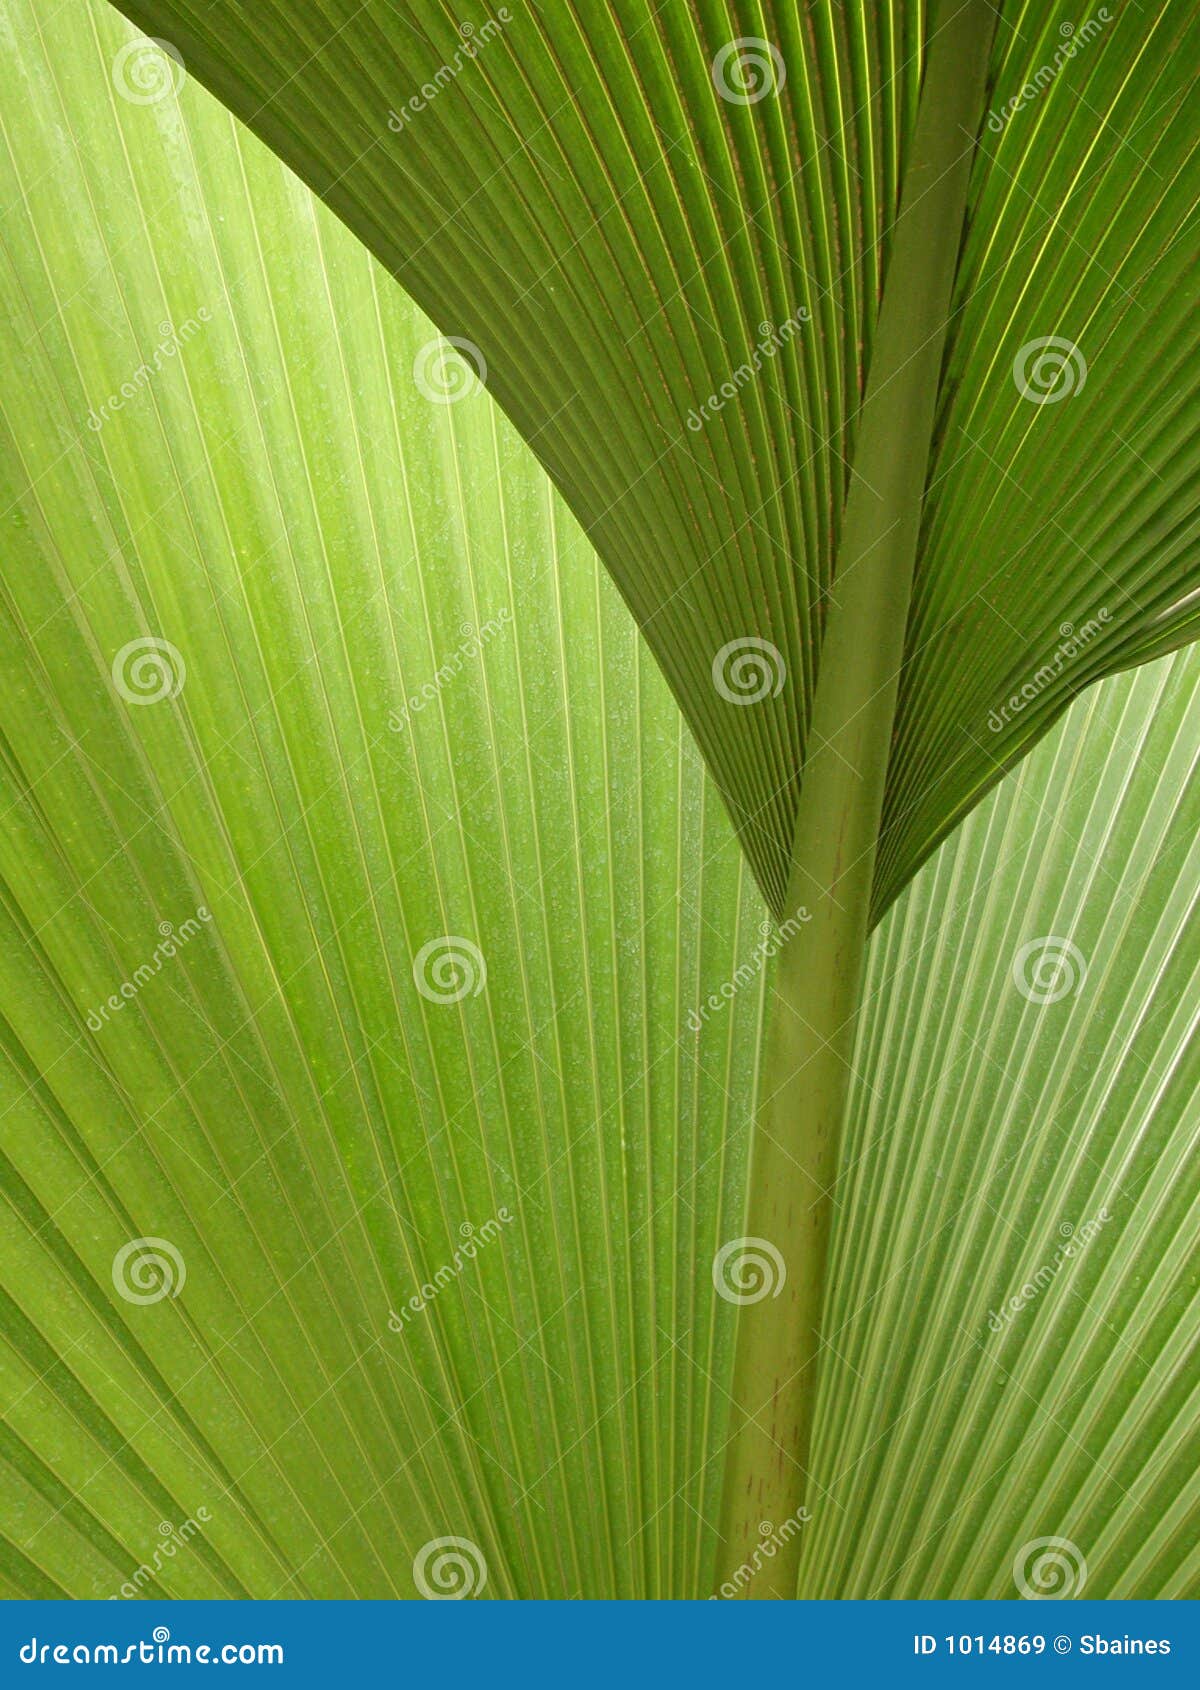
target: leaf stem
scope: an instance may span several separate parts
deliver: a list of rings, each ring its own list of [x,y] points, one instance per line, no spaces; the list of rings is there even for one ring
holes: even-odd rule
[[[724,1488],[722,1582],[726,1595],[794,1597],[803,1531],[793,1526],[805,1499],[830,1222],[866,945],[876,851],[944,347],[995,14],[987,0],[946,0],[932,36],[857,434],[833,591],[827,615],[796,826],[785,915],[807,914],[780,955],[770,1012],[747,1206],[746,1237],[771,1244],[785,1265],[769,1293],[740,1310]],[[816,1492],[807,1498],[811,1513],[822,1504]]]

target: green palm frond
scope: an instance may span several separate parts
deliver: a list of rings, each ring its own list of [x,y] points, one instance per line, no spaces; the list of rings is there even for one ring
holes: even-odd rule
[[[1200,1499],[1193,1457],[1200,1186],[1195,1146],[1200,1057],[1196,1036],[1200,665],[1190,652],[1094,690],[945,845],[886,919],[872,942],[834,1229],[825,1357],[800,1589],[808,1596],[1016,1597],[1015,1564],[1033,1581],[1037,1539],[1060,1538],[1073,1547],[1074,1561],[1043,1574],[1064,1595],[1070,1565],[1084,1564],[1088,1597],[1195,1596]]]
[[[426,1540],[462,1534],[487,1557],[490,1594],[684,1593],[708,1576],[716,1474],[704,1462],[730,1364],[733,1313],[691,1269],[738,1230],[762,994],[748,989],[689,1034],[688,1011],[756,954],[765,913],[677,711],[575,522],[482,390],[448,405],[420,390],[437,333],[325,210],[198,88],[168,113],[101,93],[129,30],[105,8],[73,5],[39,28],[27,16],[11,71],[25,114],[7,161],[5,311],[14,378],[5,393],[4,827],[6,1575],[27,1594],[109,1595],[152,1558],[161,1523],[204,1522],[190,1554],[164,1563],[153,1589],[177,1596],[413,1595],[413,1557]],[[155,1253],[180,1293],[156,1298]]]
[[[859,454],[859,419],[919,100],[935,45],[963,27],[993,38],[984,102],[957,135],[952,155],[973,164],[916,578],[875,902],[881,911],[932,847],[1087,683],[1196,635],[1197,549],[1196,286],[1188,258],[1198,192],[1192,118],[1200,24],[1188,6],[1105,7],[1081,20],[1050,0],[824,5],[786,0],[686,7],[641,0],[489,7],[470,17],[425,1],[126,0],[123,9],[263,136],[352,227],[446,332],[469,338],[486,360],[488,385],[563,490],[631,606],[709,761],[764,890],[782,914],[828,604],[849,561],[839,554],[843,508],[853,485],[878,481]],[[770,642],[755,709],[731,709],[713,684],[714,659],[745,638]],[[1004,705],[1060,649],[1069,622],[1084,646],[1018,714]],[[953,88],[965,66],[947,61],[940,75]]]
[[[323,1597],[481,1597],[1010,1596],[1044,1575],[1037,1544],[1063,1539],[1098,1596],[1195,1594],[1197,1493],[1184,1451],[1195,1391],[1196,789],[1198,606],[1194,89],[1200,21],[1169,1],[1071,19],[1043,0],[905,5],[545,0],[459,18],[442,0],[127,0],[132,25],[102,0],[6,0],[0,298],[10,379],[0,400],[3,890],[0,1592],[20,1596]],[[762,1567],[753,1552],[805,1505],[810,1517]]]

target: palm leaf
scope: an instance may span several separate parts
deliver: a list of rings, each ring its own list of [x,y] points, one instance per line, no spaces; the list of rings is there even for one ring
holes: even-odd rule
[[[463,21],[452,7],[393,0],[262,0],[126,0],[122,8],[261,134],[341,215],[442,327],[481,349],[490,387],[579,515],[644,630],[714,772],[765,892],[782,915],[830,593],[854,557],[839,555],[845,501],[854,485],[880,488],[881,462],[861,459],[861,412],[922,86],[929,104],[955,88],[994,33],[985,94],[912,197],[952,165],[972,166],[899,704],[874,908],[883,910],[935,843],[1088,682],[1194,637],[1197,630],[1195,296],[1185,232],[1198,200],[1191,115],[1200,24],[1188,7],[1102,8],[1081,25],[1052,0],[945,0],[941,6],[794,3],[664,6],[651,0],[491,9]],[[741,697],[764,694],[754,708],[731,708],[714,685],[713,660],[747,637],[776,648]],[[1088,631],[1024,710],[1004,706],[1063,645],[1062,624]],[[1039,369],[1037,341],[1070,343]],[[913,277],[892,270],[889,291],[912,292]]]
[[[777,918],[813,913],[786,952],[768,1034],[747,1226],[791,1263],[791,1289],[741,1322],[723,1528],[731,1566],[745,1561],[762,1514],[793,1513],[803,1493],[830,1211],[867,931],[934,846],[1089,681],[1173,648],[1197,633],[1195,314],[1181,226],[1193,215],[1198,180],[1188,110],[1200,24],[1177,6],[1097,15],[1079,33],[1049,0],[945,0],[931,8],[616,4],[505,9],[480,27],[423,4],[269,1],[251,12],[222,0],[128,0],[128,9],[287,157],[471,355],[588,530],[664,668]],[[769,1593],[791,1590],[792,1550],[777,1564]]]
[[[22,119],[5,152],[5,339],[13,370],[1,418],[8,541],[3,602],[4,710],[5,1577],[25,1594],[108,1596],[153,1564],[152,1595],[410,1596],[423,1544],[463,1535],[487,1561],[487,1595],[685,1593],[708,1579],[719,1473],[704,1462],[731,1362],[732,1312],[691,1269],[738,1229],[761,994],[749,989],[689,1036],[687,1010],[756,953],[764,911],[678,713],[575,523],[485,393],[433,403],[412,376],[436,332],[329,214],[196,86],[177,108],[124,101],[109,76],[131,33],[106,7],[73,3],[48,21],[14,5],[6,81]],[[186,1554],[159,1529],[194,1522]],[[179,1295],[159,1298],[155,1254]]]
[[[1179,854],[1186,674],[1109,689],[1094,716],[1079,712],[906,893],[877,938],[853,1054],[868,927],[953,824],[1093,678],[1168,650],[1195,632],[1193,340],[1178,231],[1195,195],[1183,111],[1192,23],[1172,11],[1086,33],[1026,113],[991,126],[1062,36],[1051,8],[826,9],[532,8],[476,39],[431,7],[131,6],[171,47],[146,43],[89,0],[40,21],[10,0],[10,93],[28,120],[6,135],[5,315],[19,377],[2,410],[5,501],[15,516],[2,629],[15,684],[4,708],[6,964],[8,1472],[2,1579],[19,1592],[105,1594],[148,1562],[160,1525],[206,1515],[192,1552],[153,1571],[171,1594],[428,1594],[426,1551],[465,1536],[468,1579],[486,1595],[703,1594],[803,1492],[830,1188],[847,1179],[854,1205],[837,1232],[812,1480],[836,1497],[852,1455],[854,1537],[823,1515],[748,1592],[791,1595],[802,1542],[806,1590],[1006,1594],[1004,1559],[1038,1530],[1078,1530],[1116,1593],[1185,1589],[1189,1508],[1175,1455],[1186,1325],[1169,1273],[1141,1288],[1146,1214],[1085,1263],[1117,1338],[1048,1300],[1000,1357],[1029,1392],[1045,1384],[1056,1332],[1102,1372],[1069,1425],[1135,1488],[1180,1496],[1151,1543],[1070,1441],[997,1402],[991,1356],[952,1350],[970,1276],[960,1272],[896,1352],[846,1286],[885,1308],[909,1235],[879,1193],[925,1201],[957,1074],[884,983],[934,928],[947,879],[1009,884],[993,844],[1067,768],[1101,769],[1116,709],[1166,773],[1124,817]],[[1032,1058],[1045,1093],[1079,1102],[1067,1133],[1042,1132],[1048,1203],[1014,1175],[1024,1239],[1008,1256],[984,1187],[947,1213],[957,1263],[978,1246],[1000,1282],[1046,1241],[1050,1212],[1085,1192],[1070,1133],[1134,1176],[1151,1214],[1184,1214],[1177,1125],[1186,1060],[1143,1097],[1118,1050],[1170,1017],[1188,891],[1146,862],[1137,911],[1144,966],[1090,1021],[1121,1107],[1105,1115],[1080,1042]],[[346,230],[199,91],[200,77],[259,129],[486,372],[516,432]],[[764,1233],[789,1267],[788,1293],[743,1311],[739,1353],[713,1274],[726,1249]],[[763,911],[693,747],[693,733],[776,916],[813,904],[774,981],[772,1035],[760,1059]],[[977,946],[953,921],[933,949],[984,1012],[1012,970],[998,916]],[[847,1332],[904,1427],[894,1448],[830,1359]],[[1071,403],[1033,403],[1029,342],[1071,331]],[[126,1245],[154,1240],[179,1295],[132,1302],[119,1288]],[[971,1460],[1027,1448],[1039,1489],[1023,1514]],[[916,1412],[940,1359],[957,1369],[971,1432]],[[685,726],[591,549],[518,436],[524,433],[585,525],[682,707]],[[1065,832],[1046,841],[1047,883],[1082,907],[1090,876]],[[988,1168],[998,1123],[971,1087],[957,1170]],[[739,98],[734,34],[768,31],[766,98]],[[736,649],[749,637],[768,660],[756,705],[736,708]],[[724,395],[720,386],[804,300],[811,317]],[[1020,1065],[1030,1029],[1008,1002],[992,1060]],[[1156,180],[1137,223],[1123,217],[1133,145]],[[903,1132],[876,1149],[875,1098],[903,1090]],[[936,1115],[905,1088],[908,1044],[923,1052]],[[906,1521],[903,1559],[880,1548],[883,1499]],[[849,1066],[866,1075],[838,1161]],[[1113,1343],[1152,1358],[1115,1383]],[[1123,794],[1129,764],[1107,761],[1097,790]],[[746,1123],[763,1067],[752,1179]],[[1120,473],[1092,476],[1120,429]],[[980,1490],[961,1511],[947,1474]],[[1019,1088],[997,1118],[1014,1135]]]
[[[943,848],[885,920],[872,942],[836,1216],[825,1331],[828,1365],[818,1403],[811,1524],[805,1528],[801,1590],[809,1596],[1015,1597],[1040,1569],[1045,1591],[1103,1597],[1196,1596],[1200,1494],[1192,1454],[1200,1204],[1195,1140],[1200,1051],[1195,1036],[1200,666],[1191,653],[1095,690]]]

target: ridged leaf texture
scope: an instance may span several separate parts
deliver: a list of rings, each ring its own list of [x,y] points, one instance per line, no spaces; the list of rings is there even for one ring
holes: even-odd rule
[[[806,1529],[800,1591],[807,1596],[1009,1598],[1024,1594],[1195,1598],[1200,1590],[1200,1497],[1194,1460],[1200,1173],[1195,1144],[1200,1067],[1196,1030],[1200,799],[1200,664],[1191,652],[1105,684],[1074,705],[1065,723],[971,815],[889,914],[873,939],[842,1167],[824,1332],[828,1344],[813,1455],[813,1523]]]
[[[705,1581],[717,1474],[705,1465],[735,1313],[695,1271],[738,1226],[760,998],[749,990],[691,1037],[686,1013],[760,945],[763,906],[677,709],[594,555],[531,455],[482,390],[451,406],[427,399],[413,375],[436,331],[329,213],[195,84],[179,104],[126,101],[113,82],[130,28],[106,7],[72,3],[50,20],[10,8],[5,108],[21,112],[4,154],[6,384],[0,441],[7,514],[3,604],[4,1385],[3,1582],[7,1594],[111,1596],[152,1563],[152,1593],[176,1596],[415,1596],[414,1559],[428,1540],[469,1537],[490,1569],[485,1596],[682,1593]],[[143,1239],[167,1241],[167,1284],[138,1271]],[[171,643],[158,657],[122,652],[146,638]],[[184,1551],[164,1532],[200,1521]]]
[[[333,206],[446,332],[470,340],[486,361],[488,385],[565,493],[633,610],[710,764],[765,893],[781,912],[825,617],[837,581],[839,522],[855,466],[856,424],[929,40],[964,0],[912,5],[576,0],[480,11],[399,0],[124,1],[129,16],[181,56]],[[987,118],[961,145],[976,150],[917,571],[875,899],[879,913],[948,830],[1091,680],[1175,647],[1198,632],[1196,290],[1187,231],[1200,191],[1192,122],[1200,21],[1188,5],[1106,6],[1081,19],[1050,0],[1006,0],[997,7]],[[772,648],[731,679],[732,645],[749,639]]]
[[[5,548],[1,607],[3,1176],[0,1588],[8,1596],[424,1596],[422,1551],[438,1538],[469,1539],[483,1597],[710,1595],[736,1308],[714,1290],[713,1259],[739,1237],[771,945],[760,883],[777,893],[874,318],[929,28],[920,9],[525,7],[397,135],[385,117],[460,40],[448,11],[399,7],[147,7],[144,22],[182,51],[184,72],[98,0],[70,0],[50,16],[6,0],[0,285],[9,380],[0,402]],[[1196,1488],[1184,1455],[1194,1392],[1197,667],[1183,655],[1091,692],[925,865],[873,937],[837,1213],[801,1591],[805,1595],[1015,1595],[1014,1564],[1035,1539],[1070,1539],[1097,1595],[1196,1595]],[[1109,22],[979,154],[944,383],[877,903],[887,904],[950,825],[1090,680],[1190,633],[1193,325],[1185,259],[1190,16],[1167,8]],[[1089,358],[1084,389],[1046,408],[1015,392],[1011,357],[1033,333],[1071,333]],[[813,320],[699,431],[682,420],[766,320],[805,299]],[[738,708],[713,688],[713,645],[750,632],[779,645],[788,676],[778,696]],[[744,107],[715,94],[710,58],[751,28],[778,42],[788,73],[776,96]],[[993,111],[1061,39],[1058,17],[1033,6],[1000,17]],[[1111,615],[996,731],[987,724],[1043,651],[1106,607]],[[443,358],[439,329],[476,338],[500,407]],[[208,79],[330,202],[327,207],[198,85]],[[1112,1217],[1065,1263],[1055,1253],[1103,1208]],[[1035,971],[1051,938],[1081,979]],[[1038,1290],[994,1332],[988,1316],[1030,1283]]]

